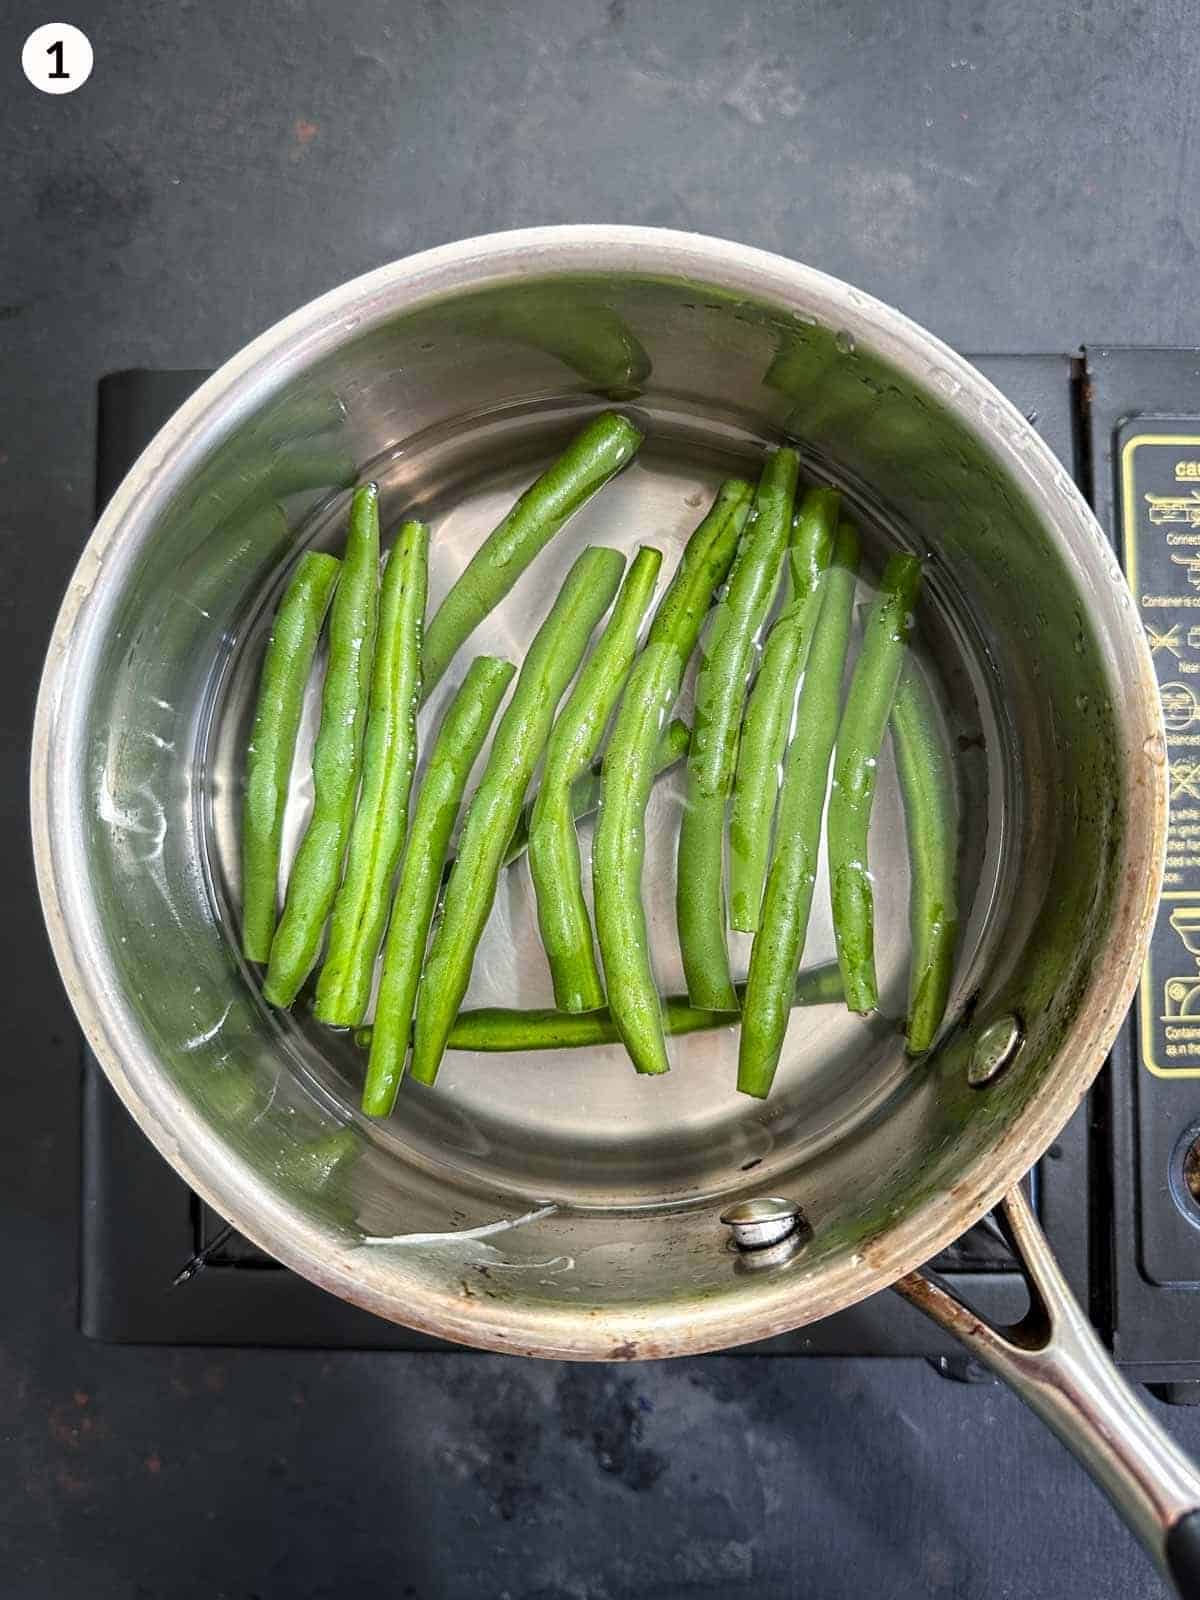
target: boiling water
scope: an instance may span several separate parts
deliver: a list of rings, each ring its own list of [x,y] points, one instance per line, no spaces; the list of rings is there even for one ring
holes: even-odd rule
[[[737,1031],[731,1028],[668,1040],[673,1071],[664,1078],[639,1078],[619,1045],[516,1055],[448,1052],[434,1090],[406,1082],[391,1121],[374,1127],[372,1136],[409,1161],[457,1167],[534,1197],[549,1193],[578,1205],[643,1204],[716,1193],[759,1164],[767,1188],[773,1164],[813,1154],[882,1108],[914,1067],[904,1056],[902,1030],[909,956],[907,855],[903,814],[888,742],[879,764],[871,833],[880,1011],[868,1020],[848,1014],[840,1004],[794,1011],[772,1096],[764,1104],[736,1094]],[[418,734],[425,749],[472,656],[487,652],[519,662],[575,558],[586,544],[609,544],[629,556],[644,542],[663,550],[660,597],[685,543],[725,476],[756,476],[765,441],[681,407],[629,407],[648,435],[638,459],[570,521],[474,634],[421,712]],[[586,415],[575,399],[471,416],[413,438],[361,471],[380,483],[385,543],[402,518],[416,516],[432,524],[430,613],[516,496],[554,456]],[[960,792],[962,927],[950,1014],[961,1005],[989,951],[983,948],[991,908],[1006,894],[1004,837],[1015,819],[1001,774],[997,721],[984,657],[964,607],[946,584],[934,554],[928,562],[915,644],[942,704]],[[243,763],[264,644],[285,574],[259,596],[225,663],[202,753],[207,855],[218,915],[236,947],[239,897],[239,815]],[[464,1004],[527,1007],[553,1004],[527,864],[523,858],[504,871]],[[644,895],[657,979],[664,995],[684,990],[674,917],[674,859],[683,792],[682,765],[658,780],[649,807]],[[327,1029],[311,1018],[311,983],[285,1024],[285,1045],[297,1071],[308,1074],[354,1116],[366,1059],[347,1032]],[[887,555],[899,545],[927,555],[918,530],[894,528],[857,485],[842,483],[845,511],[859,523],[864,545],[859,601],[866,604]],[[309,692],[285,826],[284,874],[297,846],[312,802],[309,760],[319,714],[319,672]],[[835,957],[824,852],[802,964],[813,967]],[[301,534],[304,546],[341,551],[347,500],[341,495],[315,513]],[[735,979],[745,975],[751,940],[729,934]],[[578,829],[589,901],[591,821]],[[817,460],[805,459],[809,481],[838,482]],[[693,666],[676,712],[690,720]]]

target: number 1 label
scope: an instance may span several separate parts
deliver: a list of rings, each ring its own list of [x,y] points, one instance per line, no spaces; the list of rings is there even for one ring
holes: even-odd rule
[[[92,71],[94,58],[92,46],[86,34],[75,26],[65,23],[46,23],[34,30],[26,40],[22,52],[22,68],[29,83],[44,93],[58,95],[72,93],[86,82]]]

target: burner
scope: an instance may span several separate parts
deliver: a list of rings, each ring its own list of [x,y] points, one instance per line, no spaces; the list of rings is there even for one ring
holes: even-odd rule
[[[94,1061],[86,1059],[84,1078],[81,1322],[85,1335],[116,1342],[416,1350],[457,1348],[379,1320],[319,1290],[256,1249],[187,1188],[132,1124]],[[1105,1234],[1108,1205],[1108,1146],[1089,1130],[1087,1112],[1081,1109],[1039,1166],[1032,1188],[1042,1221],[1071,1285],[1103,1331],[1112,1329]],[[959,1347],[899,1297],[887,1293],[817,1324],[751,1348],[745,1354],[925,1356],[950,1377],[972,1375]],[[1082,364],[1063,355],[975,357],[977,365],[1013,400],[1083,485],[1087,459],[1102,460],[1094,409],[1090,435],[1083,420]],[[112,375],[100,384],[97,502],[102,505],[148,440],[207,374],[200,372],[133,372]],[[1018,1319],[1027,1303],[1024,1285],[999,1230],[988,1218],[943,1253],[934,1265],[982,1315],[1000,1324]],[[1127,1092],[1096,1097],[1121,1103],[1126,1122],[1112,1115],[1113,1151],[1131,1148],[1136,1107]],[[1123,1302],[1118,1356],[1139,1361]],[[1175,1379],[1200,1378],[1200,1336],[1192,1336],[1193,1366],[1172,1368]],[[1114,1182],[1112,1195],[1134,1216],[1134,1196]],[[1133,1077],[1128,1054],[1118,1069],[1123,1086]],[[1200,405],[1200,367],[1192,361],[1197,409]],[[1200,1275],[1200,1233],[1196,1232],[1194,1262]],[[1147,1376],[1166,1377],[1157,1365]],[[1132,1162],[1121,1173],[1126,1186]]]

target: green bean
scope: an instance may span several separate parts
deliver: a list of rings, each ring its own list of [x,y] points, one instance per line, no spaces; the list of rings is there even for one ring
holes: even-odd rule
[[[794,732],[786,754],[774,854],[770,864],[759,923],[751,951],[739,1053],[738,1090],[763,1099],[771,1089],[789,1019],[791,991],[805,942],[815,883],[830,762],[836,738],[859,555],[857,533],[848,522],[839,525],[796,713]]]
[[[454,866],[446,887],[441,918],[435,928],[418,995],[412,1059],[412,1076],[427,1084],[434,1081],[452,1024],[467,988],[476,951],[493,904],[501,863],[533,772],[548,738],[557,705],[586,651],[592,631],[617,592],[624,566],[623,557],[613,549],[589,547],[577,558],[555,602],[530,647],[509,704],[497,728],[487,767],[467,810]]]
[[[386,941],[362,1109],[368,1115],[386,1117],[392,1112],[404,1069],[419,978],[449,842],[470,773],[515,670],[510,662],[484,656],[475,658],[443,718],[416,801]]]
[[[599,809],[602,784],[602,759],[596,758],[588,770],[571,785],[571,815],[575,824],[584,821]],[[653,781],[663,775],[685,757],[690,741],[690,726],[680,719],[673,719],[663,734],[657,750],[652,775]],[[507,867],[518,861],[528,848],[530,818],[536,799],[536,795],[524,805],[503,857],[502,866]],[[447,881],[455,859],[450,855],[444,868],[443,879]]]
[[[276,925],[278,880],[283,820],[293,759],[306,688],[324,620],[338,578],[340,563],[331,556],[310,552],[301,557],[275,615],[262,666],[258,698],[247,758],[242,840],[243,952],[249,961],[266,962]]]
[[[511,511],[486,539],[443,600],[426,631],[424,647],[424,678],[426,695],[440,679],[462,643],[509,592],[523,572],[566,521],[636,453],[643,436],[623,415],[607,411],[591,421],[573,438],[561,456],[520,497]]]
[[[651,374],[650,358],[618,313],[602,299],[603,285],[594,288],[580,283],[556,284],[544,280],[526,283],[515,296],[511,285],[475,296],[456,321],[482,333],[490,342],[500,337],[536,347],[568,365],[582,378],[590,392],[607,394],[611,399],[638,394]]]
[[[891,712],[891,732],[906,823],[910,869],[910,915],[911,949],[907,1029],[907,1051],[915,1056],[931,1048],[944,1016],[952,974],[958,923],[957,880],[958,832],[957,799],[950,756],[938,710],[924,678],[911,659],[903,664]]]
[[[757,637],[776,591],[781,561],[791,527],[799,463],[795,450],[783,448],[771,453],[765,464],[724,595],[718,603],[700,653],[692,743],[689,751],[687,792],[678,841],[676,909],[680,945],[689,996],[694,1004],[709,1009],[730,1010],[736,1006],[727,948],[724,879],[724,840],[726,804],[733,786],[738,737]]]
[[[630,566],[608,622],[558,716],[547,747],[541,783],[533,807],[529,836],[529,862],[536,899],[539,926],[552,976],[556,1005],[566,1012],[591,1012],[604,1004],[604,992],[596,960],[591,925],[582,887],[580,853],[571,810],[572,783],[585,772],[597,749],[636,654],[641,623],[656,584],[662,557],[658,549],[642,546]]]
[[[730,828],[730,918],[733,929],[752,933],[756,927],[768,867],[781,764],[787,747],[798,683],[803,673],[821,603],[822,584],[834,541],[840,497],[836,490],[819,488],[808,490],[794,520],[787,564],[785,604],[767,636],[761,667],[749,699],[739,747]]]
[[[523,1052],[594,1046],[617,1042],[623,1037],[607,1008],[587,1013],[566,1013],[552,1009],[517,1009],[490,1007],[462,1011],[456,1018],[446,1045],[449,1050],[489,1053],[515,1051]],[[739,1012],[710,1011],[692,1007],[685,996],[670,996],[662,1003],[662,1018],[665,1032],[672,1036],[736,1026],[741,1019]],[[835,961],[798,975],[791,1003],[800,1007],[839,1002],[843,999],[840,971]],[[368,1026],[355,1030],[355,1042],[361,1047],[373,1046],[374,1030]],[[740,996],[745,986],[735,985]]]
[[[416,758],[416,721],[421,679],[421,635],[427,592],[429,529],[419,521],[406,521],[400,529],[385,568],[380,590],[379,621],[367,725],[363,748],[361,793],[350,834],[344,877],[334,902],[326,956],[318,979],[314,1011],[319,1020],[334,1025],[354,1025],[360,1022],[370,1000],[375,963],[387,923],[392,888],[407,829],[409,799]]]
[[[909,554],[891,556],[884,571],[879,594],[868,614],[861,651],[853,673],[839,729],[827,824],[827,837],[833,922],[848,1009],[863,1014],[875,1009],[878,1000],[874,957],[873,902],[868,866],[868,835],[878,755],[892,706],[921,581],[921,562]]]
[[[289,1007],[315,962],[324,927],[337,889],[357,794],[378,614],[379,522],[377,485],[362,485],[354,494],[342,570],[331,611],[328,662],[323,690],[321,718],[313,759],[314,800],[312,814],[292,868],[282,916],[271,945],[264,995],[274,1006]]]
[[[612,1015],[636,1069],[646,1074],[668,1071],[660,1003],[651,966],[642,890],[646,810],[654,775],[656,752],[713,595],[724,579],[749,512],[753,490],[739,479],[723,484],[710,511],[692,535],[650,627],[646,643],[629,676],[603,762],[599,818],[593,840],[593,884],[597,935]]]
[[[573,820],[578,824],[599,809],[602,783],[602,760],[597,758],[586,773],[575,780],[571,787],[571,811]],[[663,734],[656,753],[652,778],[657,779],[686,756],[691,732],[689,725],[680,719],[673,719]],[[507,866],[518,860],[528,847],[528,830],[535,797],[524,808],[505,853],[503,865]]]

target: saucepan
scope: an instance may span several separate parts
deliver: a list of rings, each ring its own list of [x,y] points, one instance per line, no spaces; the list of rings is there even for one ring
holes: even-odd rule
[[[88,1041],[142,1130],[200,1195],[266,1251],[325,1288],[383,1317],[486,1349],[557,1358],[622,1360],[683,1355],[770,1338],[892,1286],[941,1323],[1011,1383],[1081,1458],[1178,1585],[1200,1595],[1200,1480],[1118,1377],[1067,1290],[1019,1184],[1084,1097],[1122,1021],[1141,968],[1159,887],[1168,800],[1158,695],[1141,631],[1111,551],[1069,475],[1019,414],[977,371],[900,313],[812,269],[734,244],[674,232],[604,226],[536,229],[455,244],[382,268],[319,299],[260,337],[205,384],[147,448],[105,511],[72,579],[49,648],[33,745],[33,823],[40,888],[54,950]],[[431,600],[436,601],[522,485],[586,416],[614,403],[641,420],[644,452],[544,553],[477,633],[477,648],[519,653],[583,540],[678,551],[717,481],[789,438],[813,477],[839,486],[872,562],[897,543],[927,557],[920,638],[957,754],[963,920],[948,1022],[935,1049],[911,1061],[900,1029],[907,957],[905,832],[884,773],[872,832],[881,986],[880,1012],[864,1020],[832,1004],[795,1013],[772,1096],[761,1103],[735,1093],[733,1029],[679,1038],[667,1077],[639,1080],[616,1046],[525,1056],[450,1055],[435,1090],[407,1087],[391,1120],[371,1124],[356,1111],[363,1061],[352,1037],[268,1008],[236,947],[238,786],[258,659],[279,581],[299,549],[340,539],[349,485],[374,477],[388,518],[419,514],[434,526]],[[1025,1269],[1033,1308],[1018,1328],[990,1328],[920,1267],[995,1206]],[[467,1003],[547,1004],[527,881],[519,867],[505,877]],[[646,902],[663,989],[677,988],[669,839],[678,822],[679,782],[666,777],[651,798]],[[834,948],[820,883],[805,965]],[[434,719],[455,685],[452,670],[426,708]],[[288,817],[293,838],[306,798],[298,791]]]

